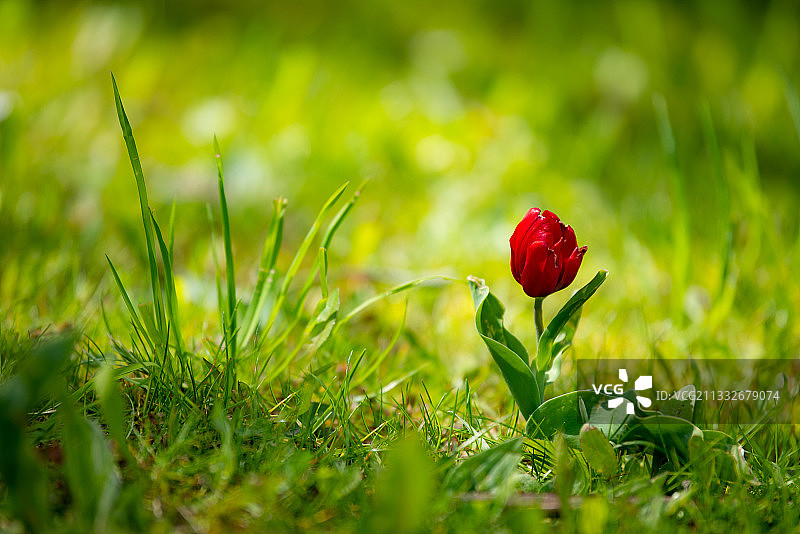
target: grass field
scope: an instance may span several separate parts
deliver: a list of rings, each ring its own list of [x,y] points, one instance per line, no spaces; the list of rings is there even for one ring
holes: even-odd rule
[[[0,532],[539,532],[800,532],[800,411],[788,397],[780,425],[770,412],[756,422],[726,426],[710,421],[675,454],[646,439],[619,443],[602,432],[533,434],[478,330],[469,276],[481,277],[505,307],[504,324],[535,357],[534,300],[525,295],[509,270],[509,236],[529,207],[549,208],[571,225],[587,252],[574,284],[543,301],[546,320],[603,268],[609,277],[584,306],[556,380],[543,391],[547,400],[575,389],[577,362],[596,359],[648,359],[669,370],[671,360],[730,360],[730,381],[745,359],[796,360],[800,355],[800,9],[792,2],[565,2],[253,3],[58,3],[0,0]],[[781,384],[796,396],[799,376],[790,373]]]

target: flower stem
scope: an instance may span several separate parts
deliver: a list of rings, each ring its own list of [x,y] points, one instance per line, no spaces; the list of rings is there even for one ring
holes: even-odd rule
[[[536,297],[534,300],[534,318],[536,331],[537,341],[541,338],[544,329],[543,325],[542,308],[542,304],[544,297]]]

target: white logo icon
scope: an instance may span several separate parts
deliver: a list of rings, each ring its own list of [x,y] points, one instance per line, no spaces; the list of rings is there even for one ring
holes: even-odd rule
[[[634,384],[634,390],[638,392],[650,389],[652,388],[652,375],[644,375],[637,378]],[[618,397],[610,400],[608,403],[609,408],[615,408],[619,406],[624,402],[627,402],[626,413],[630,415],[634,414],[634,404],[623,397]],[[646,408],[651,406],[652,402],[649,398],[637,395],[635,400],[642,406]],[[628,382],[627,369],[619,369],[619,379],[623,382]]]

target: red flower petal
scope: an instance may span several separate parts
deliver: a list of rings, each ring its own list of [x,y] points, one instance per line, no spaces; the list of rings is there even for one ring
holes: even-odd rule
[[[568,258],[567,254],[568,254],[564,246],[564,240],[562,237],[552,248],[554,255],[554,266],[559,272],[563,272],[563,267],[565,263]]]
[[[551,211],[531,208],[516,227],[509,241],[511,249],[510,267],[515,280],[522,285],[525,293],[532,297],[544,297],[569,285],[574,280],[587,247],[578,248],[575,234],[572,228],[564,223]]]
[[[535,224],[540,218],[541,211],[537,208],[532,208],[527,212],[525,216],[516,227],[509,241],[511,249],[511,269],[515,279],[520,283],[520,276],[525,264],[525,260],[529,243],[527,238]]]
[[[542,297],[548,295],[553,292],[556,284],[557,284],[560,271],[556,267],[556,259],[554,251],[546,246],[543,242],[538,241],[533,243],[529,249],[528,258],[526,262],[525,269],[522,274],[522,283],[525,293],[532,297]]]
[[[532,294],[528,291],[538,291],[538,282],[548,256],[546,244],[538,241],[533,243],[528,247],[524,266],[524,270],[520,274],[520,278],[519,282],[527,294]]]
[[[537,231],[536,240],[544,241],[551,249],[562,237],[562,224],[556,215],[548,211],[542,212],[541,223],[536,230]]]
[[[587,246],[577,248],[576,247],[566,262],[562,276],[556,287],[556,291],[564,288],[571,284],[574,280],[582,262],[582,259],[587,249]]]
[[[575,234],[572,228],[568,225],[562,225],[562,229],[563,237],[565,241],[564,245],[564,249],[567,253],[571,253],[575,249],[577,248],[577,243]]]
[[[510,243],[512,250],[517,250],[524,236],[525,236],[532,225],[539,217],[541,212],[540,212],[539,208],[531,208],[517,225],[510,239]]]

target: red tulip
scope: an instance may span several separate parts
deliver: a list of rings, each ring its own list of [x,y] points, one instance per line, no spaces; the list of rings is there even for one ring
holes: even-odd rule
[[[555,214],[547,210],[542,212],[539,208],[531,208],[517,226],[510,239],[511,253],[511,270],[516,281],[521,284],[526,294],[531,297],[543,297],[560,290],[572,283],[580,266],[587,247],[578,248],[575,234],[571,227],[563,224]]]

